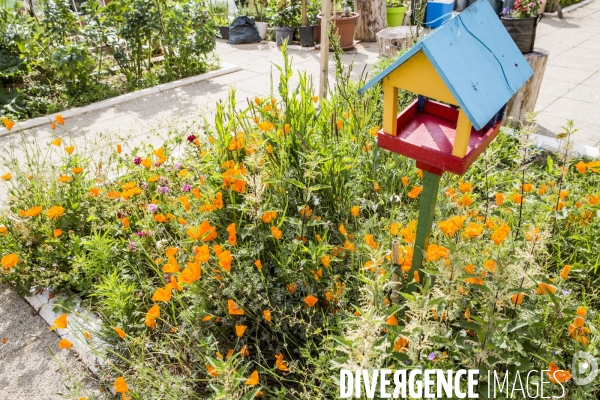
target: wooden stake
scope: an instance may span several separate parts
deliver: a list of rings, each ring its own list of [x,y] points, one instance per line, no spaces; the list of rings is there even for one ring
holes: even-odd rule
[[[416,272],[419,276],[419,281],[422,281],[424,276],[421,271],[423,259],[423,252],[427,252],[428,243],[435,213],[435,209],[441,176],[425,171],[424,172],[424,181],[423,190],[421,194],[418,222],[411,269],[409,273],[409,281],[412,280],[407,289],[409,293],[417,290],[417,286],[413,279]]]
[[[394,270],[391,277],[392,283],[392,291],[391,296],[393,304],[398,304],[399,300],[398,288],[399,286],[399,274],[398,269],[400,268],[399,261],[399,240],[392,240],[392,261],[394,265]]]
[[[323,0],[322,7],[321,31],[320,58],[320,71],[319,94],[319,98],[325,98],[326,94],[328,75],[329,46],[329,39],[328,37],[330,13],[329,6],[330,8],[330,0]]]

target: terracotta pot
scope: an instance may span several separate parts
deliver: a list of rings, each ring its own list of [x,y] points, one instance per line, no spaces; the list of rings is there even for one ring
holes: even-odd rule
[[[335,31],[340,37],[340,44],[341,48],[345,50],[354,47],[354,33],[356,22],[360,15],[357,13],[353,12],[350,17],[342,17],[340,12],[336,17],[331,19],[335,25]],[[317,17],[318,19],[322,19],[322,15],[320,13]]]
[[[321,37],[321,27],[320,25],[318,26],[313,26],[313,33],[315,41],[316,44],[320,43]]]

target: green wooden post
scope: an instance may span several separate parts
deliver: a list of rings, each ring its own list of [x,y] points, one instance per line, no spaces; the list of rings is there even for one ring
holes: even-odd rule
[[[425,277],[421,271],[423,259],[423,252],[426,252],[432,227],[441,176],[430,172],[424,171],[424,181],[423,190],[421,194],[419,214],[417,226],[416,237],[411,268],[409,275],[409,284],[407,289],[409,293],[417,290],[416,284],[413,280],[415,271],[418,271],[420,282]]]

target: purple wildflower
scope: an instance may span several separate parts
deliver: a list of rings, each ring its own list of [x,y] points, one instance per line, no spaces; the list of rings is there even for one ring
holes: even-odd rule
[[[141,157],[137,157],[134,159],[134,163],[137,165],[140,165],[142,160]]]
[[[140,237],[143,237],[144,236],[144,232],[140,231],[136,232],[136,235]]]
[[[435,359],[435,352],[431,352],[428,356],[428,358],[431,362],[432,361]]]
[[[159,186],[157,190],[158,193],[163,194],[168,194],[170,191],[169,187],[165,186]]]
[[[148,212],[155,213],[158,211],[158,206],[155,204],[148,204],[147,209]]]
[[[146,182],[142,182],[141,181],[140,186],[143,190],[146,190],[148,188],[148,184]]]
[[[154,166],[159,167],[161,164],[158,162],[156,162],[155,161]]]
[[[164,278],[167,283],[170,282],[170,278],[168,274],[164,274]]]
[[[184,184],[182,188],[182,192],[189,192],[191,189],[191,185],[185,184]]]
[[[187,139],[190,143],[194,141],[196,138],[196,136],[192,134],[193,135],[189,135],[187,138]]]
[[[177,169],[181,169],[182,165],[180,163],[176,162],[173,165],[174,168]]]
[[[119,219],[123,218],[123,214],[121,212],[117,212],[117,216]]]
[[[129,250],[132,252],[136,252],[136,246],[135,242],[129,241],[128,246],[129,246]]]

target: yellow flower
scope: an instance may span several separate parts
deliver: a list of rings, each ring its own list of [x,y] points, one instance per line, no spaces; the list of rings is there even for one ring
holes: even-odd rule
[[[76,174],[77,175],[83,172],[83,169],[79,167],[76,167],[71,170],[73,174]]]
[[[126,333],[119,327],[115,327],[114,329],[116,333],[117,333],[120,338],[124,338],[126,337]]]
[[[330,257],[328,254],[320,259],[322,263],[325,267],[329,267],[330,265]]]
[[[57,114],[55,117],[57,123],[61,125],[64,125],[65,122],[64,119],[61,114]]]
[[[71,342],[69,340],[65,339],[61,339],[58,345],[59,348],[62,349],[68,349],[72,347],[73,346]]]
[[[62,143],[62,139],[61,138],[57,138],[51,141],[52,144],[58,147],[60,147]]]
[[[55,229],[53,232],[54,239],[55,238],[56,238],[60,237],[63,233],[63,231],[59,229]]]
[[[12,174],[9,172],[5,174],[0,177],[5,181],[7,181],[11,179],[12,178]]]
[[[73,146],[65,146],[64,149],[68,154],[72,154],[74,151],[75,147]]]
[[[353,206],[351,209],[351,214],[353,217],[357,217],[359,214],[360,209],[359,206]]]
[[[66,329],[68,323],[67,319],[67,315],[68,314],[64,313],[56,319],[54,321],[53,326],[49,327],[51,331],[57,329]]]
[[[565,265],[560,274],[560,277],[563,279],[567,279],[570,271],[571,267],[570,265]]]
[[[66,183],[72,180],[72,178],[70,176],[66,175],[61,175],[60,177],[59,175],[58,181],[62,183]]]

